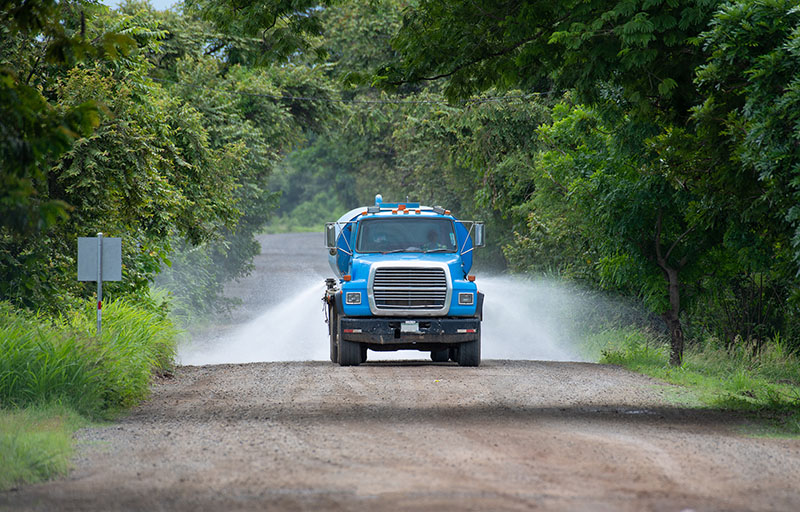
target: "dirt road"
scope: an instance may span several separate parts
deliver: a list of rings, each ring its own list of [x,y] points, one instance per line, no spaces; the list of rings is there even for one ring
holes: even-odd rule
[[[478,368],[462,368],[450,364],[386,362],[345,369],[323,362],[264,363],[181,368],[174,379],[157,382],[152,399],[116,425],[82,431],[76,468],[69,478],[0,495],[1,510],[494,510],[797,510],[800,505],[800,441],[746,438],[735,432],[741,420],[732,416],[673,407],[664,399],[671,389],[615,367],[580,363],[490,361]]]
[[[642,510],[673,511],[800,510],[800,440],[753,438],[740,433],[746,421],[738,416],[675,406],[676,389],[612,366],[572,362],[487,360],[477,369],[420,361],[386,361],[345,368],[320,361],[182,366],[172,379],[155,382],[152,398],[116,424],[80,431],[74,471],[65,479],[0,494],[0,510],[194,511],[199,510],[352,510],[359,511],[432,510]],[[277,266],[275,259],[286,261],[286,241],[321,243],[316,236],[284,235],[256,261],[256,275],[230,289],[248,305],[228,324],[202,340],[206,345],[225,344],[239,323],[251,321],[261,310],[254,302],[271,299],[276,304],[291,295],[296,283],[319,278],[325,269],[312,250],[297,251],[293,265]],[[269,323],[251,336],[275,336]],[[301,319],[310,326],[320,322],[316,303],[313,318]],[[327,353],[327,342],[322,332],[321,353]],[[233,356],[222,349],[214,357]]]

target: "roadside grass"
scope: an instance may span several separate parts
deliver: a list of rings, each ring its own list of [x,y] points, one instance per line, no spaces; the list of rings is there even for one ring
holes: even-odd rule
[[[152,374],[167,374],[172,370],[178,331],[164,315],[120,299],[104,305],[103,332],[99,340],[96,335],[95,310],[92,303],[58,318],[54,318],[17,309],[7,303],[0,303],[0,425],[3,436],[0,445],[0,459],[4,464],[3,471],[13,475],[13,482],[34,481],[64,472],[64,461],[69,459],[69,450],[63,448],[64,438],[68,441],[79,423],[74,418],[109,418],[147,397]],[[6,489],[11,481],[4,478],[0,483],[0,489]]]
[[[758,351],[743,343],[730,350],[718,347],[712,342],[691,344],[686,348],[682,365],[674,368],[668,364],[669,348],[665,341],[636,328],[608,330],[589,337],[587,352],[601,363],[614,364],[687,388],[699,404],[716,409],[742,411],[768,423],[761,433],[796,436],[800,435],[800,357],[786,352],[779,339],[768,342]]]
[[[128,407],[146,397],[152,372],[163,373],[171,371],[177,331],[169,320],[124,300],[117,300],[104,306],[103,331],[100,340],[95,335],[96,328],[94,308],[90,306],[53,320],[37,314],[18,310],[7,304],[0,303],[0,405],[17,407],[56,401],[69,405],[83,415],[94,416],[118,407]]]
[[[152,374],[162,375],[169,374],[173,370],[177,338],[179,333],[170,320],[153,311],[141,308],[123,299],[119,299],[103,307],[103,327],[101,340],[97,343],[95,312],[93,304],[82,312],[75,314],[67,320],[67,325],[79,331],[88,339],[93,340],[100,376],[100,388],[103,396],[102,409],[109,410],[119,407],[126,408],[132,406],[147,397]]]
[[[0,403],[4,407],[17,407],[59,401],[85,414],[96,414],[101,408],[103,391],[100,385],[101,370],[98,360],[100,356],[93,341],[81,333],[56,324],[39,315],[20,311],[5,303],[0,303]]]
[[[54,404],[25,407],[21,409],[0,409],[0,485],[0,491],[11,489],[22,483],[31,483],[45,480],[54,476],[67,474],[73,450],[72,434],[78,429],[88,424],[87,420],[67,406]]]

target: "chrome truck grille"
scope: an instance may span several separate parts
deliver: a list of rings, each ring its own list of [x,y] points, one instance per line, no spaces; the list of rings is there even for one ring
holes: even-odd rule
[[[377,267],[372,274],[370,286],[371,296],[370,304],[374,313],[391,315],[408,314],[428,315],[435,314],[444,314],[448,308],[450,291],[448,284],[448,274],[445,267],[401,267]]]

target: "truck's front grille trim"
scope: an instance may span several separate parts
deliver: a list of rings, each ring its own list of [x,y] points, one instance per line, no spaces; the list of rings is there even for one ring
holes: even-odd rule
[[[436,267],[431,268],[423,267],[382,267],[375,270],[372,282],[372,296],[376,310],[380,312],[423,311],[439,312],[447,308],[448,286],[448,277],[444,268]]]

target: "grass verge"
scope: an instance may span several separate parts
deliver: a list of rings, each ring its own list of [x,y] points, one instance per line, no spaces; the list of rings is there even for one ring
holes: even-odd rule
[[[800,358],[783,350],[779,340],[773,340],[757,352],[745,344],[728,351],[710,343],[690,345],[685,351],[683,365],[674,368],[668,364],[668,345],[662,340],[639,329],[608,329],[589,338],[588,350],[602,363],[617,364],[636,372],[645,374],[689,389],[700,404],[717,409],[749,412],[754,418],[768,421],[766,432],[778,435],[800,436]]]
[[[111,409],[131,406],[147,396],[151,373],[170,371],[174,354],[177,331],[169,320],[156,313],[124,300],[117,300],[104,306],[103,330],[101,338],[96,337],[95,310],[90,306],[62,317],[53,319],[17,309],[0,302],[0,405],[14,407],[53,402],[63,403],[90,417],[100,415]]]
[[[4,475],[0,481],[0,490],[25,482],[33,482],[64,472],[69,459],[71,436],[82,418],[103,418],[136,404],[147,396],[152,375],[169,372],[172,367],[178,331],[164,315],[124,300],[117,300],[104,306],[102,337],[96,337],[94,303],[57,319],[17,309],[6,303],[0,303],[0,459]]]
[[[66,406],[54,404],[39,406],[33,406],[22,409],[0,409],[0,468],[0,490],[12,489],[22,483],[34,483],[68,472],[70,458],[73,452],[72,434],[79,428],[87,424],[87,420]]]

